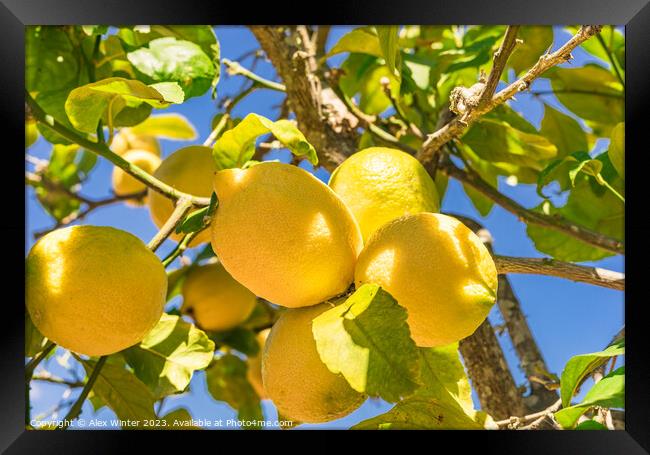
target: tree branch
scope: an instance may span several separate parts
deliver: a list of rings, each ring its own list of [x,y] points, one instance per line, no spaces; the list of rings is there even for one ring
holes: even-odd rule
[[[147,245],[149,249],[155,252],[168,236],[171,235],[176,228],[182,221],[185,216],[190,210],[192,207],[192,203],[189,199],[181,198],[178,201],[174,210],[169,218],[156,234]]]
[[[624,242],[588,229],[557,216],[552,216],[526,209],[518,203],[504,195],[482,180],[475,172],[462,170],[453,164],[447,156],[438,163],[438,170],[472,187],[526,223],[539,225],[568,235],[588,244],[616,254],[625,254]]]
[[[25,95],[26,102],[32,116],[38,121],[67,139],[94,153],[105,158],[115,165],[123,170],[136,179],[143,183],[148,187],[173,200],[177,200],[181,198],[185,198],[190,200],[192,204],[198,207],[209,205],[211,199],[207,198],[194,196],[180,191],[156,178],[112,151],[106,144],[91,141],[64,126],[51,116],[46,113],[36,102],[26,90]]]
[[[339,108],[325,102],[320,79],[316,75],[317,66],[315,58],[316,52],[305,30],[299,26],[291,28],[285,27],[258,26],[250,28],[285,84],[289,103],[296,116],[298,127],[318,152],[321,165],[332,170],[348,156],[356,151],[356,132],[344,121],[346,113],[336,112]]]
[[[472,335],[460,341],[459,346],[466,367],[473,386],[478,396],[482,409],[494,418],[501,419],[511,415],[521,415],[527,411],[521,395],[515,383],[504,356],[503,351],[497,339],[493,328],[487,318]]]
[[[64,418],[61,426],[56,428],[64,430],[68,428],[74,419],[78,417],[82,410],[82,406],[93,387],[106,361],[108,356],[102,356],[98,360],[92,373],[77,399]]]
[[[221,60],[228,69],[228,73],[232,75],[241,75],[251,80],[260,87],[282,92],[286,92],[286,87],[282,84],[264,78],[245,68],[237,62],[225,58]]]
[[[488,103],[495,92],[502,74],[506,66],[507,61],[510,55],[514,50],[517,43],[516,37],[520,26],[512,25],[507,27],[504,38],[499,48],[493,55],[493,65],[484,89],[479,100],[479,106]]]
[[[528,429],[538,429],[546,418],[553,415],[553,413],[560,409],[562,401],[559,399],[552,404],[552,405],[541,411],[526,415],[522,417],[513,417],[495,422],[496,425],[500,427],[504,427],[512,429],[519,429],[523,430]],[[520,424],[530,422],[529,424],[521,427]]]
[[[454,118],[444,126],[429,136],[418,153],[417,158],[424,164],[428,164],[432,159],[437,151],[446,143],[455,138],[459,137],[472,122],[514,96],[518,93],[529,88],[532,81],[554,66],[568,61],[572,58],[571,51],[588,39],[600,32],[602,26],[592,25],[580,27],[577,33],[555,52],[542,55],[534,66],[530,69],[519,79],[495,94],[488,102],[469,109],[461,115]]]
[[[603,287],[619,290],[625,290],[625,277],[623,273],[617,272],[596,267],[583,266],[548,258],[524,258],[504,256],[493,256],[496,264],[499,274],[532,274],[552,276],[563,278],[578,282],[588,283]]]

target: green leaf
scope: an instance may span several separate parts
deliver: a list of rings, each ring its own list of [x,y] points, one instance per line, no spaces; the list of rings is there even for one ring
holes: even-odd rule
[[[240,358],[230,354],[226,354],[214,361],[207,371],[206,378],[208,390],[210,394],[215,400],[224,401],[237,411],[239,419],[250,423],[264,419],[261,408],[259,398],[250,384],[246,376],[247,366],[245,362]],[[251,426],[247,425],[245,429],[255,428],[255,425]]]
[[[151,116],[141,123],[131,128],[132,133],[140,135],[151,135],[159,138],[173,140],[195,140],[198,136],[195,128],[187,118],[180,114],[173,113]]]
[[[84,33],[89,36],[106,34],[108,31],[108,26],[104,25],[83,25],[81,27]]]
[[[107,361],[101,370],[93,387],[93,391],[107,406],[113,410],[119,419],[140,422],[144,420],[156,419],[153,406],[155,400],[149,389],[132,373],[121,366]],[[91,360],[80,360],[87,374],[91,375],[97,362]],[[138,426],[142,429],[142,423]]]
[[[386,413],[361,422],[353,426],[352,429],[365,430],[375,430],[379,429],[402,430],[460,429],[475,430],[485,429],[483,425],[477,422],[456,406],[446,403],[442,403],[429,399],[416,397],[405,399],[394,406],[391,410]]]
[[[625,341],[623,339],[611,345],[604,350],[599,352],[578,355],[571,358],[566,364],[560,379],[562,404],[565,407],[569,406],[572,398],[575,394],[578,387],[588,375],[601,366],[609,361],[610,357],[624,355],[625,351]]]
[[[399,31],[399,26],[376,26],[375,28],[382,54],[383,57],[390,72],[399,80],[401,77],[401,60],[398,35]]]
[[[462,138],[463,142],[472,148],[475,153],[483,159],[492,162],[504,162],[532,168],[540,171],[545,167],[543,163],[557,156],[557,147],[544,137],[536,134],[525,133],[505,123],[491,120],[482,120],[472,125]]]
[[[497,170],[488,162],[480,158],[468,147],[461,147],[461,154],[467,163],[470,164],[472,169],[478,173],[483,180],[496,189],[498,186]],[[494,202],[472,187],[468,185],[463,184],[463,189],[481,216],[487,216],[494,205]]]
[[[259,344],[256,337],[256,333],[249,329],[242,327],[237,327],[231,330],[219,332],[213,332],[209,334],[210,338],[220,345],[225,345],[246,355],[247,356],[254,356],[258,354],[259,350]]]
[[[541,55],[550,48],[553,42],[553,31],[552,26],[523,26],[518,30],[517,38],[521,39],[523,43],[517,45],[507,62],[508,66],[514,69],[516,76],[532,67],[538,60]]]
[[[411,339],[409,329],[406,321],[407,313],[388,293],[376,285],[366,284],[359,288],[343,303],[319,315],[313,322],[313,331],[316,344],[321,359],[333,373],[343,375],[354,390],[394,402],[411,393],[418,387],[418,356],[415,344]]]
[[[609,374],[596,383],[587,393],[583,401],[576,405],[564,408],[554,414],[556,421],[565,429],[573,428],[580,416],[592,407],[597,406],[605,408],[623,408],[625,405],[625,367],[622,366]]]
[[[542,121],[540,133],[557,146],[559,159],[575,152],[587,152],[589,149],[586,133],[577,121],[571,117],[560,112],[549,105],[545,105],[545,113]]]
[[[179,408],[171,411],[160,418],[167,422],[167,425],[163,427],[158,427],[154,428],[163,430],[167,429],[180,430],[201,430],[202,428],[193,425],[194,421],[191,415],[187,409],[183,408]]]
[[[376,31],[373,27],[368,26],[355,29],[341,37],[339,41],[334,45],[327,55],[329,57],[343,52],[367,54],[377,57],[384,57],[384,52]]]
[[[74,129],[69,120],[65,111],[65,102],[70,92],[69,89],[61,89],[63,90],[40,92],[35,98],[36,103],[51,117],[63,125],[71,129]],[[60,135],[44,124],[38,121],[37,128],[41,135],[48,141],[53,144],[72,144],[69,140]]]
[[[468,377],[462,364],[458,350],[458,342],[446,346],[431,348],[419,348],[421,371],[420,375],[423,385],[414,396],[435,398],[441,400],[447,395],[451,396],[463,409],[473,410],[474,406],[471,394],[471,388]]]
[[[555,180],[559,182],[560,188],[563,191],[576,186],[576,180],[581,172],[587,175],[594,177],[597,183],[601,185],[606,184],[605,180],[601,174],[603,167],[603,162],[598,159],[592,159],[588,153],[584,152],[575,152],[565,158],[551,162],[539,175],[537,189],[538,194],[542,197],[547,197],[542,193],[543,188],[551,182]]]
[[[592,177],[585,175],[576,177],[577,183],[569,194],[566,204],[561,207],[556,207],[549,201],[545,201],[537,207],[533,209],[550,216],[560,216],[576,224],[614,238],[624,240],[624,224],[625,204],[607,188],[596,183]],[[527,234],[533,241],[537,250],[560,260],[571,262],[594,261],[613,255],[611,252],[592,246],[566,234],[530,223],[527,227]],[[620,193],[623,193],[623,182],[617,175],[606,154],[602,154],[595,158],[603,162],[603,169],[601,174],[611,187]]]
[[[305,138],[292,121],[283,119],[274,122],[262,116],[251,113],[233,128],[223,133],[214,145],[213,154],[218,170],[232,168],[241,167],[252,158],[255,151],[255,144],[258,137],[264,134],[271,133],[295,155],[300,156],[306,155],[309,161],[314,165],[319,164],[315,149]]]
[[[58,26],[27,26],[25,30],[25,87],[30,92],[54,91],[74,86],[77,81],[79,70],[79,64],[73,45],[62,27]]]
[[[611,132],[609,150],[609,158],[617,172],[623,179],[625,176],[625,123],[621,122],[614,127]]]
[[[32,320],[27,311],[25,311],[25,357],[33,357],[41,352],[47,340],[34,325]]]
[[[607,430],[607,427],[600,423],[593,420],[586,420],[579,424],[575,427],[575,430]]]
[[[193,212],[186,217],[177,227],[175,231],[177,233],[189,234],[190,233],[199,231],[207,225],[211,219],[218,205],[216,193],[212,192],[209,205]]]
[[[167,107],[170,103],[178,101],[169,84],[160,84],[156,87],[150,87],[138,81],[121,78],[110,78],[79,87],[71,91],[65,103],[65,111],[72,124],[76,129],[88,133],[94,133],[100,120],[104,121],[107,126],[132,126],[144,120],[151,111],[152,107],[161,108]],[[165,92],[161,93],[159,89]]]
[[[127,54],[128,60],[142,76],[142,80],[148,84],[158,82],[177,82],[183,90],[186,99],[202,95],[211,87],[215,72],[215,67],[210,57],[197,45],[189,41],[180,41],[173,37],[166,37],[153,40],[148,43],[148,48],[140,48]]]
[[[525,133],[533,134],[537,134],[539,133],[533,124],[526,119],[519,113],[506,104],[503,104],[498,106],[488,113],[483,116],[484,119],[490,120],[494,120],[501,123],[505,122],[514,128]]]
[[[583,119],[607,125],[614,125],[624,120],[624,96],[623,89],[619,81],[610,71],[594,64],[589,64],[579,68],[553,68],[545,73],[545,77],[550,77],[552,88],[558,100],[571,111]]]
[[[139,344],[124,351],[124,356],[129,365],[133,367],[135,375],[150,388],[155,398],[184,391],[190,382],[194,371],[206,368],[213,358],[215,346],[205,333],[194,326],[184,321],[180,317],[164,314],[159,322]]]

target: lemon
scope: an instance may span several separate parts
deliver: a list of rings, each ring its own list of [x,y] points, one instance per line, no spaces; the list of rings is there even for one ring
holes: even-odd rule
[[[138,238],[129,233],[115,228],[83,225],[68,227],[54,231],[41,238],[32,248],[26,260],[26,306],[35,325],[42,334],[60,346],[78,353],[93,356],[108,355],[129,347],[141,341],[160,319],[166,299],[167,277],[162,263]]]
[[[212,155],[212,149],[204,146],[190,146],[179,149],[164,159],[154,174],[155,177],[180,191],[201,197],[210,197],[212,193],[212,185],[213,175],[216,169]],[[163,226],[173,212],[174,205],[171,200],[150,188],[148,192],[148,203],[153,221],[159,228]],[[206,229],[195,237],[189,246],[194,247],[210,240],[210,232]],[[169,237],[178,242],[183,236],[174,233]]]
[[[408,322],[413,340],[420,346],[430,347],[449,344],[471,335],[486,318],[496,298],[497,282],[497,271],[489,252],[478,237],[470,229],[454,218],[442,214],[422,213],[402,217],[385,225],[372,235],[359,257],[355,273],[355,279],[357,287],[365,283],[373,283],[379,285],[392,295],[408,311]]]
[[[344,161],[331,175],[329,186],[337,193],[350,209],[356,218],[365,242],[372,233],[387,222],[404,215],[425,212],[439,212],[439,196],[434,182],[419,161],[407,153],[396,149],[381,147],[371,147],[357,152]]]
[[[355,260],[362,247],[362,238],[351,213],[331,189],[309,173],[295,166],[271,162],[259,164],[247,169],[229,169],[218,172],[214,179],[214,186],[219,202],[211,227],[213,249],[228,272],[237,280],[258,296],[276,304],[292,308],[313,305],[344,292],[353,281]]]
[[[282,416],[291,419],[306,423],[318,423],[330,421],[345,416],[360,406],[365,399],[363,395],[353,390],[342,376],[332,373],[321,360],[312,333],[312,320],[332,306],[324,303],[313,307],[286,310],[272,328],[265,345],[262,360],[262,374],[264,389],[267,395],[271,399]]]
[[[145,150],[157,156],[161,155],[160,147],[157,139],[153,136],[133,133],[129,128],[122,128],[119,133],[115,135],[111,143],[111,149],[117,154],[122,156],[131,149]]]
[[[259,332],[256,337],[258,343],[260,347],[260,350],[258,354],[247,358],[247,379],[261,399],[266,399],[266,394],[263,385],[261,368],[262,366],[262,355],[266,341],[270,332],[270,329],[266,329]]]
[[[112,177],[113,190],[115,194],[120,196],[134,194],[144,192],[147,187],[146,185],[133,177],[120,168],[114,166]],[[132,149],[123,154],[123,158],[139,167],[147,173],[152,174],[157,169],[161,162],[159,157],[145,150]],[[129,200],[125,202],[130,205],[140,205],[133,201]]]
[[[228,330],[242,323],[250,316],[257,302],[256,296],[230,276],[219,262],[193,268],[188,273],[182,286],[183,304],[181,311],[185,313],[190,313],[200,327],[206,330],[217,331]]]

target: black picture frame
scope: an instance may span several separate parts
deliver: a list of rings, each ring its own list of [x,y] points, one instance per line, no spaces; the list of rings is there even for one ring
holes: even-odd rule
[[[249,3],[220,1],[126,0],[2,0],[0,7],[1,40],[0,107],[4,144],[14,144],[1,152],[5,178],[1,232],[4,269],[4,301],[0,318],[2,339],[0,405],[2,417],[0,427],[0,448],[8,453],[113,453],[138,446],[131,438],[147,438],[147,450],[169,447],[171,440],[187,439],[187,434],[170,431],[141,432],[123,431],[25,431],[24,426],[24,270],[20,265],[24,260],[25,226],[26,218],[24,184],[19,178],[24,170],[24,163],[18,152],[23,142],[24,88],[24,26],[39,24],[297,24],[301,23],[352,24],[374,23],[381,24],[613,24],[626,26],[626,138],[634,165],[626,167],[626,202],[635,212],[626,213],[627,264],[626,312],[626,431],[501,431],[416,433],[424,439],[416,444],[431,450],[476,444],[475,450],[491,453],[556,454],[560,453],[619,454],[650,453],[650,360],[643,346],[648,337],[646,330],[649,320],[642,312],[648,301],[643,294],[642,275],[649,268],[643,262],[648,252],[644,220],[645,198],[639,152],[650,153],[643,118],[650,102],[650,5],[647,0],[546,0],[542,1],[496,0],[485,2],[464,0],[432,1],[403,0],[383,3],[354,0],[329,0],[319,5],[284,2]],[[192,445],[185,446],[193,451],[195,438],[229,439],[244,435],[248,444],[264,439],[258,432],[252,437],[241,432],[192,432]],[[395,437],[411,446],[412,431],[406,438],[402,433],[374,432],[371,439],[381,442],[388,437]],[[270,437],[291,438],[301,432],[265,432]],[[352,434],[367,436],[364,431]]]

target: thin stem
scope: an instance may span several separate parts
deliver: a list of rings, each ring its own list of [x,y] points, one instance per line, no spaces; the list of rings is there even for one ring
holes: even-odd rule
[[[25,425],[30,426],[31,416],[30,389],[31,379],[36,368],[42,361],[56,346],[55,342],[48,341],[43,350],[39,353],[29,362],[25,366],[25,394],[24,398],[25,406]]]
[[[69,381],[62,378],[51,376],[42,375],[40,376],[32,376],[32,380],[51,383],[52,384],[64,385],[68,387],[73,388],[83,387],[84,383],[80,381]]]
[[[277,91],[283,92],[287,91],[285,85],[264,78],[243,67],[243,66],[238,63],[225,58],[221,61],[227,66],[229,74],[236,75],[241,75],[253,81],[258,84],[262,87]]]
[[[102,356],[98,360],[92,373],[77,399],[64,418],[60,429],[64,430],[68,428],[74,419],[76,419],[81,412],[82,406],[93,387],[106,361],[108,356]]]
[[[108,145],[97,142],[93,142],[83,137],[60,123],[55,119],[44,111],[35,101],[27,91],[25,91],[26,102],[30,109],[31,113],[35,119],[67,139],[105,158],[115,165],[123,170],[155,191],[173,200],[184,198],[191,200],[194,206],[200,207],[209,205],[210,199],[208,198],[194,196],[180,191],[156,178],[109,149]]]
[[[577,94],[602,97],[609,98],[624,99],[624,95],[621,93],[610,93],[598,92],[587,90],[577,89],[572,89],[546,90],[531,91],[529,95],[536,96],[550,95],[561,94]]]
[[[610,62],[615,73],[623,88],[625,88],[625,83],[624,79],[616,62],[609,48],[605,42],[601,34],[596,37],[603,48]]]
[[[213,145],[217,138],[225,128],[227,123],[231,116],[227,113],[224,113],[215,127],[210,134],[206,139],[203,144],[203,146],[210,147]]]
[[[179,256],[186,250],[189,244],[203,229],[199,230],[201,231],[196,231],[185,235],[182,240],[170,254],[164,259],[163,259],[162,263],[165,268],[168,266]]]
[[[169,218],[156,234],[147,245],[149,249],[155,252],[168,236],[173,233],[176,228],[182,221],[185,216],[192,207],[192,202],[188,199],[183,198],[178,201],[176,206]]]
[[[43,350],[39,353],[29,362],[25,366],[25,378],[27,381],[31,380],[32,375],[36,368],[42,361],[56,346],[55,342],[48,341]]]
[[[602,181],[602,185],[604,186],[608,189],[619,199],[624,203],[625,203],[625,198],[608,183],[607,181],[603,180]]]

